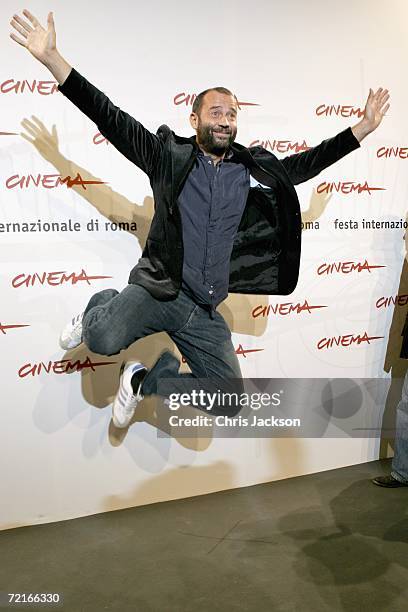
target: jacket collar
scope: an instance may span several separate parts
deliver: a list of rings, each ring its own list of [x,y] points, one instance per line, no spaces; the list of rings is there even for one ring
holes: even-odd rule
[[[252,147],[250,149],[239,143],[233,142],[230,148],[233,154],[233,160],[244,165],[249,169],[252,176],[261,183],[276,185],[276,180],[285,184],[290,191],[295,191],[283,165],[278,160],[275,155],[261,147]],[[186,169],[190,167],[198,152],[199,148],[197,144],[195,135],[188,137],[179,136],[173,133],[172,159],[173,165],[173,176],[181,175],[183,178]],[[178,192],[179,185],[175,185],[175,191],[173,195]]]

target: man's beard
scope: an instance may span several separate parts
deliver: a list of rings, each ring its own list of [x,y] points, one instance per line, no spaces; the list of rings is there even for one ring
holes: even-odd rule
[[[234,128],[223,129],[214,127],[208,124],[204,124],[199,121],[197,128],[197,139],[202,148],[206,151],[213,154],[218,155],[224,154],[229,147],[234,142],[236,135],[236,129]],[[227,135],[227,137],[217,137],[217,131]]]

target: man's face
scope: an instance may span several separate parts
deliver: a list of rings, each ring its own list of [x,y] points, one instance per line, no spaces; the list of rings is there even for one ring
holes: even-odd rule
[[[206,152],[221,155],[227,150],[230,145],[235,139],[237,131],[237,104],[235,99],[232,95],[224,94],[214,91],[210,91],[205,96],[199,114],[191,113],[190,118],[190,123],[197,133],[197,142]]]

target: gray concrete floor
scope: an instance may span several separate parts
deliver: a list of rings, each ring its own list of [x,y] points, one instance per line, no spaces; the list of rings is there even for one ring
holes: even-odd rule
[[[19,528],[0,532],[0,592],[60,592],[64,598],[64,605],[58,609],[71,612],[112,610],[124,612],[296,611],[406,611],[408,607],[408,488],[385,489],[372,485],[369,478],[389,471],[389,461],[379,461],[326,472],[192,498],[135,508],[51,524]]]

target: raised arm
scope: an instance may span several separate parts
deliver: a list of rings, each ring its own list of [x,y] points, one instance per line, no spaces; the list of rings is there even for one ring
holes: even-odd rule
[[[325,140],[319,145],[301,153],[288,156],[280,160],[295,185],[313,178],[323,170],[339,160],[346,155],[360,146],[360,142],[380,125],[383,117],[389,109],[388,101],[389,97],[388,90],[379,88],[375,94],[371,88],[366,104],[363,118],[356,125],[341,132],[332,138]]]
[[[47,29],[43,28],[37,19],[28,10],[22,10],[26,20],[15,14],[10,23],[19,33],[21,38],[11,32],[10,36],[14,41],[23,46],[39,61],[48,68],[58,82],[58,89],[98,126],[99,130],[109,141],[113,146],[150,176],[154,169],[162,149],[162,144],[159,138],[147,130],[142,124],[113,104],[109,98],[65,61],[56,48],[56,34],[52,11],[47,16]]]

